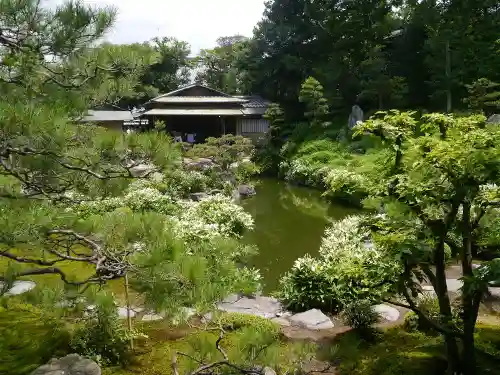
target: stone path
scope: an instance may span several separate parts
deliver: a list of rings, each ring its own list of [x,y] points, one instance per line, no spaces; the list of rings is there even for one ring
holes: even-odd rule
[[[313,331],[331,330],[337,326],[333,320],[318,309],[313,309],[300,313],[294,314],[286,310],[282,304],[276,298],[262,296],[252,297],[246,297],[235,295],[231,295],[217,305],[218,310],[231,313],[239,313],[253,315],[272,320],[283,327],[293,327]],[[398,309],[388,305],[381,304],[374,306],[375,311],[380,315],[381,319],[386,322],[396,322],[400,317],[400,313]],[[208,321],[212,318],[212,314],[206,314],[203,320]],[[337,323],[339,326],[343,325]]]

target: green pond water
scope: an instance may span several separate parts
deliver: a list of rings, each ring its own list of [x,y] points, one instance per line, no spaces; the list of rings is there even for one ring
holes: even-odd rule
[[[320,192],[315,190],[301,187],[292,186],[280,181],[272,179],[262,179],[256,183],[256,196],[242,201],[243,208],[253,216],[255,223],[255,227],[253,231],[246,234],[245,241],[257,245],[260,253],[251,260],[251,264],[260,270],[263,277],[265,294],[277,289],[279,277],[290,269],[296,259],[308,253],[315,256],[318,252],[324,230],[331,221],[341,219],[348,215],[360,211],[348,207],[330,204],[323,199]]]

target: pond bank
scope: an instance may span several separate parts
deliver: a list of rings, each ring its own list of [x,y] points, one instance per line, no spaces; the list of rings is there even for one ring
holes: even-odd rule
[[[255,222],[255,229],[245,235],[244,241],[258,246],[260,252],[251,260],[252,264],[261,271],[264,283],[264,293],[268,294],[277,289],[279,278],[291,268],[296,259],[307,254],[314,255],[318,253],[324,230],[331,221],[339,220],[351,214],[360,213],[359,209],[332,204],[323,199],[320,191],[314,189],[290,185],[280,180],[269,178],[263,178],[256,181],[256,195],[241,202],[246,211],[251,214]]]

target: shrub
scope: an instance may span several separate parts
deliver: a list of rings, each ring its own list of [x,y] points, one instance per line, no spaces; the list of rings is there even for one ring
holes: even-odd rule
[[[315,307],[329,311],[336,312],[348,304],[357,300],[364,299],[374,302],[379,301],[382,295],[389,290],[390,285],[382,282],[399,272],[398,264],[370,242],[366,231],[361,228],[362,216],[351,216],[334,223],[325,232],[320,250],[320,255],[317,259],[306,256],[297,260],[292,268],[280,281],[280,288],[277,294],[282,301],[292,308],[299,310],[303,310]]]
[[[9,304],[0,308],[0,374],[26,375],[55,356],[62,356],[66,354],[69,340],[69,334],[61,321],[49,315],[43,310],[28,304],[21,304],[10,301],[5,301]]]
[[[379,316],[374,310],[371,302],[367,300],[359,300],[350,303],[346,305],[343,312],[343,316],[346,324],[351,327],[357,330],[363,331],[367,331],[371,329],[373,325],[378,321]]]
[[[165,180],[166,180],[166,192],[171,195],[177,197],[186,197],[193,193],[206,191],[207,189],[211,188],[211,181],[210,177],[198,171],[189,171],[177,169],[167,173]]]
[[[335,279],[330,273],[326,271],[326,267],[318,260],[306,255],[295,262],[292,270],[284,275],[280,280],[280,286],[276,295],[280,300],[286,304],[288,308],[294,311],[304,311],[313,308],[317,308],[333,312],[338,312],[341,308],[337,291],[336,293]]]
[[[104,294],[97,297],[96,304],[93,309],[89,311],[82,324],[75,332],[71,341],[71,349],[78,353],[93,359],[97,362],[104,365],[119,364],[124,364],[128,362],[130,355],[130,350],[129,345],[130,339],[140,336],[137,332],[128,332],[119,320],[117,308],[112,297]]]
[[[236,167],[233,169],[237,183],[244,183],[248,181],[254,176],[260,173],[260,168],[254,163],[250,161],[243,161],[239,163],[238,163]]]
[[[185,154],[189,157],[199,157],[210,158],[224,169],[228,169],[229,166],[234,163],[240,161],[245,157],[251,157],[255,151],[255,147],[249,139],[238,135],[228,134],[218,138],[210,137],[206,139],[205,143],[193,145],[195,146]]]
[[[337,168],[329,171],[327,175],[324,178],[324,182],[326,186],[326,191],[324,195],[330,198],[338,200],[344,200],[354,204],[360,204],[361,200],[367,196],[368,192],[366,186],[366,180],[363,175],[352,171],[346,168]]]
[[[242,328],[248,327],[256,331],[269,333],[273,335],[278,336],[280,331],[280,326],[270,320],[256,316],[251,315],[247,314],[235,313],[222,313],[219,318],[215,320],[216,324],[221,326],[224,330],[229,331],[238,330]]]
[[[228,198],[221,195],[215,195],[203,200],[199,202],[180,202],[182,209],[178,217],[173,217],[172,221],[174,225],[174,229],[180,237],[193,238],[209,238],[220,235],[228,237],[239,237],[247,230],[252,229],[253,225],[253,219],[242,207],[235,204]]]

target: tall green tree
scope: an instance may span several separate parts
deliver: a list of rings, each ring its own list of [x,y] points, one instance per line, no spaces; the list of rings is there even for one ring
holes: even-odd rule
[[[174,90],[181,86],[187,85],[191,80],[191,73],[193,66],[193,62],[189,55],[191,51],[188,43],[174,38],[162,37],[164,38],[155,38],[147,44],[151,48],[159,55],[158,60],[146,72],[142,80],[146,84],[152,86],[160,93],[166,93]]]
[[[384,212],[371,220],[369,225],[375,244],[387,252],[388,259],[397,259],[402,270],[396,280],[392,274],[387,282],[394,284],[395,291],[406,299],[407,304],[391,301],[397,305],[405,306],[415,312],[420,318],[443,335],[446,343],[449,373],[471,375],[476,372],[476,347],[474,334],[480,303],[488,293],[488,283],[498,278],[500,270],[497,260],[485,263],[475,271],[472,262],[474,249],[479,245],[478,231],[490,225],[487,218],[498,215],[497,209],[500,162],[500,133],[498,127],[485,124],[485,117],[480,115],[458,118],[442,114],[426,115],[420,123],[414,117],[414,113],[402,113],[393,110],[356,126],[358,134],[371,133],[382,139],[391,150],[391,154],[374,178],[371,197],[375,207]],[[450,256],[458,260],[462,270],[461,313],[454,316],[447,283],[446,265]],[[439,304],[440,319],[436,321],[419,308],[416,298],[421,291],[420,283],[424,279],[434,288]]]
[[[460,105],[461,101],[467,94],[464,85],[482,77],[488,78],[493,81],[499,81],[498,72],[491,67],[500,62],[496,51],[496,41],[498,37],[498,25],[500,21],[500,12],[497,1],[491,0],[471,1],[453,0],[438,2],[429,0],[422,2],[419,6],[427,8],[428,39],[427,43],[428,51],[427,64],[432,73],[432,78],[429,83],[433,89],[433,97],[440,100],[442,107],[448,110]]]
[[[355,2],[338,0],[302,1],[277,0],[267,3],[263,18],[256,27],[248,59],[252,91],[260,93],[266,97],[283,105],[288,116],[299,120],[303,115],[301,107],[297,105],[298,92],[303,81],[309,76],[314,76],[324,84],[326,100],[338,107],[350,108],[361,91],[360,82],[360,64],[366,60],[368,52],[377,45],[383,44],[384,38],[393,27],[391,12],[393,2],[364,0]]]
[[[227,93],[234,94],[244,94],[245,90],[242,75],[243,71],[238,63],[245,51],[247,38],[240,35],[224,37],[218,38],[216,47],[212,49],[204,49],[196,59],[196,81],[200,83]]]

